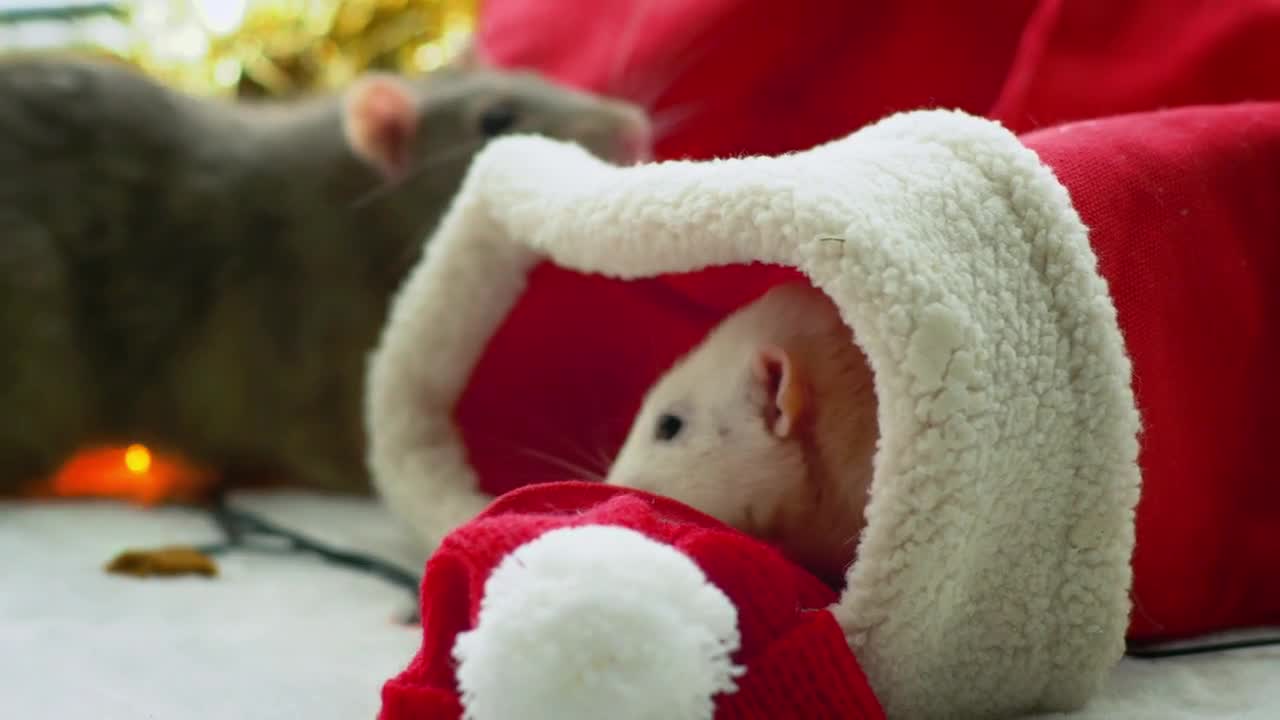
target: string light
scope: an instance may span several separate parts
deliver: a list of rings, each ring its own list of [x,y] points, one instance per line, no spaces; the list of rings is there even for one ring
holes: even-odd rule
[[[347,84],[363,70],[378,69],[413,73],[433,70],[451,59],[462,47],[473,26],[477,0],[131,0],[125,4],[133,41],[124,57],[175,86],[206,94],[241,94],[290,95],[316,89],[331,89]]]
[[[147,473],[151,467],[152,463],[152,459],[150,451],[145,446],[138,444],[134,444],[127,447],[124,454],[123,459],[126,468],[132,473],[136,475],[141,475]]]
[[[478,0],[118,0],[107,2],[8,10],[0,1],[0,52],[55,49],[86,50],[113,56],[139,66],[169,84],[195,93],[221,95],[290,95],[317,89],[332,89],[348,83],[363,70],[376,69],[414,73],[432,70],[449,61],[463,46],[474,24]]]
[[[147,505],[168,501],[184,501],[202,497],[216,479],[213,475],[173,455],[155,453],[145,445],[134,444],[123,447],[89,447],[78,452],[54,474],[49,483],[33,489],[33,494],[63,497],[110,497],[129,500]]]

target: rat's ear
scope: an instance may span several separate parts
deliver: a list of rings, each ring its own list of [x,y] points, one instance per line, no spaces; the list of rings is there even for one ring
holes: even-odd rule
[[[450,62],[452,66],[465,70],[491,68],[493,63],[479,46],[476,36],[473,32],[466,39],[459,50]]]
[[[800,370],[789,353],[781,347],[768,345],[758,349],[753,371],[757,381],[762,382],[766,395],[766,402],[764,408],[764,419],[776,436],[786,437],[794,432],[801,418],[807,410],[810,399]]]
[[[354,153],[390,179],[400,178],[408,169],[411,149],[417,130],[417,114],[409,90],[399,77],[384,73],[371,73],[358,79],[347,91],[344,106],[343,129],[347,142]]]

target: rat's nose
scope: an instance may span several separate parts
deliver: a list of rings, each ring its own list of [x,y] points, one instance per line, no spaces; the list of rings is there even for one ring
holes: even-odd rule
[[[628,163],[639,163],[646,162],[652,158],[653,133],[651,124],[646,114],[638,110],[633,110],[625,115],[620,131],[619,140],[621,147],[621,161]]]

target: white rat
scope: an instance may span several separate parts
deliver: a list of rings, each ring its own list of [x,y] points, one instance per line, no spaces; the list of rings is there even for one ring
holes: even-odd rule
[[[605,482],[669,496],[774,545],[815,574],[838,585],[856,555],[878,438],[877,407],[872,371],[834,305],[822,292],[799,283],[779,286],[728,317],[651,387]]]

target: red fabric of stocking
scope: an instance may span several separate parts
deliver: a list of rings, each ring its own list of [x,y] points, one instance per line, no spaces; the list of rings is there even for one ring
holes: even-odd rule
[[[1280,623],[1280,573],[1273,571],[1280,554],[1280,489],[1272,453],[1280,425],[1280,103],[1183,109],[1081,122],[1032,133],[1022,138],[1060,176],[1088,227],[1103,275],[1108,279],[1134,369],[1134,385],[1144,424],[1140,458],[1145,488],[1138,508],[1132,636],[1145,639],[1187,635],[1237,626]]]

